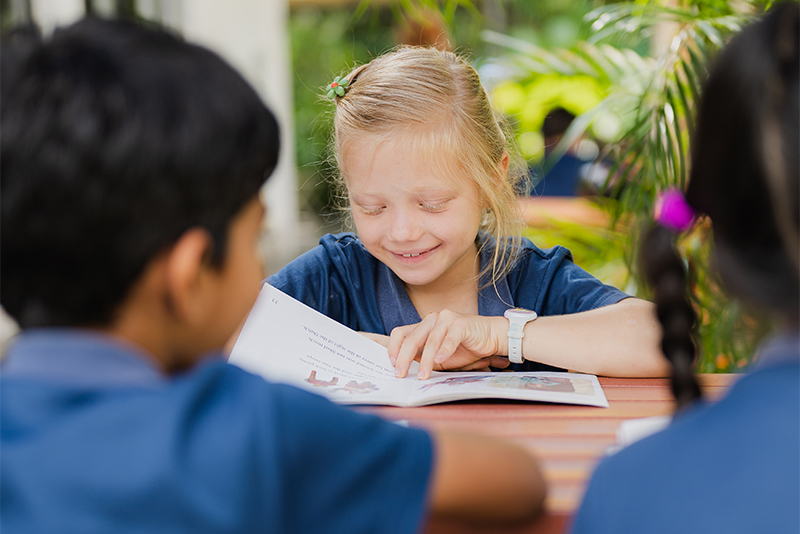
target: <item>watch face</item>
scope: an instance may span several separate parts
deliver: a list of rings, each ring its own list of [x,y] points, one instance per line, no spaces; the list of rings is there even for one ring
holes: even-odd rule
[[[530,320],[535,319],[537,316],[536,312],[522,308],[513,308],[508,310],[503,314],[507,318],[517,318],[521,319]]]

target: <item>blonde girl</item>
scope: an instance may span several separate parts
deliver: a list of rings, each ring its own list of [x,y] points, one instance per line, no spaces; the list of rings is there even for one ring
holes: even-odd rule
[[[268,280],[272,285],[353,329],[372,334],[387,346],[398,376],[405,376],[412,360],[420,360],[419,378],[428,378],[432,369],[507,368],[509,320],[503,314],[511,308],[524,308],[528,318],[539,317],[524,324],[520,362],[513,365],[514,370],[566,369],[615,376],[664,376],[668,372],[657,347],[658,329],[653,306],[603,284],[574,264],[569,251],[561,247],[543,251],[522,236],[515,189],[525,171],[516,161],[510,135],[504,135],[475,70],[457,54],[424,47],[403,47],[377,58],[330,85],[329,94],[335,101],[333,148],[340,173],[339,178],[357,232],[323,236],[320,245],[298,258]]]

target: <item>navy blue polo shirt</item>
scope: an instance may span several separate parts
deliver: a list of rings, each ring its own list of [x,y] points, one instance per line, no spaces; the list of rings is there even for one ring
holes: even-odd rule
[[[267,280],[271,285],[354,330],[389,335],[395,327],[418,323],[421,319],[402,282],[387,266],[372,256],[353,233],[323,235],[318,246],[297,258]],[[507,276],[480,290],[478,301],[479,314],[483,316],[501,316],[508,308],[521,307],[535,311],[541,316],[563,315],[586,311],[616,303],[630,296],[615,288],[604,284],[574,263],[568,249],[558,246],[548,250],[539,249],[529,239],[524,239],[519,259]],[[489,240],[481,250],[481,272],[490,264],[495,240],[481,232],[478,240]],[[516,371],[554,370],[558,368],[534,362],[527,361],[513,367]],[[484,279],[480,285],[485,286],[488,280]]]
[[[164,376],[139,349],[101,335],[71,330],[39,330],[20,335],[0,368],[0,495],[0,531],[11,533],[180,533],[331,532],[354,533],[410,533],[419,531],[432,459],[431,440],[424,431],[396,426],[377,417],[359,414],[293,387],[269,383],[213,356],[179,376]]]
[[[642,532],[671,534],[742,533],[795,534],[800,531],[800,344],[796,334],[773,342],[761,352],[756,369],[735,383],[726,397],[715,404],[702,403],[687,413],[678,416],[667,429],[637,443],[602,461],[593,476],[574,524],[574,534],[637,534]]]

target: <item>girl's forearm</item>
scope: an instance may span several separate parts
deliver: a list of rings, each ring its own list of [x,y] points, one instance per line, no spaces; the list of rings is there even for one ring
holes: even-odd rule
[[[631,298],[613,305],[585,312],[559,316],[543,316],[526,324],[522,341],[522,352],[525,359],[575,371],[607,376],[630,377],[661,377],[669,375],[669,365],[660,350],[660,328],[653,303]],[[508,356],[508,320],[501,316],[490,317],[461,314],[447,310],[429,315],[419,324],[396,328],[393,332],[388,347],[391,360],[400,377],[406,376],[411,361],[417,358],[420,362],[418,378],[427,379],[432,369],[450,370],[467,368],[479,360],[487,359],[488,365],[499,366],[491,360],[495,355]]]
[[[613,305],[585,312],[560,316],[541,317],[527,324],[523,341],[523,358],[576,371],[607,376],[630,377],[661,377],[669,375],[669,365],[661,353],[659,345],[661,332],[653,304],[639,299],[630,298]],[[501,333],[498,340],[507,355],[507,324]]]

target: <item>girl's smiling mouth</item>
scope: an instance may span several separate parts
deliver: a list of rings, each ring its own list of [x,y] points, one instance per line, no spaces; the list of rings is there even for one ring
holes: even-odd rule
[[[438,249],[442,245],[438,245],[432,248],[418,252],[392,252],[394,257],[401,261],[408,262],[419,261],[423,259],[432,252]]]

